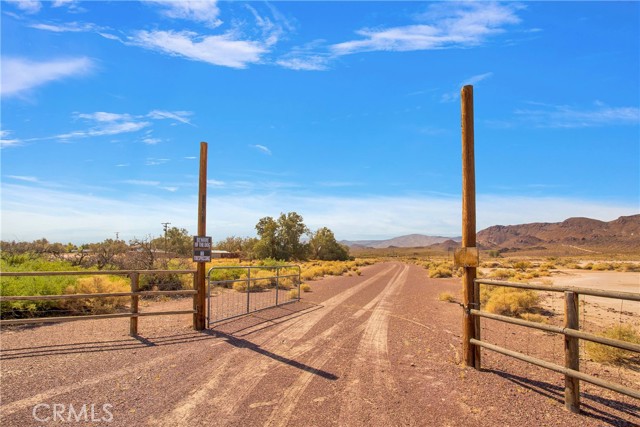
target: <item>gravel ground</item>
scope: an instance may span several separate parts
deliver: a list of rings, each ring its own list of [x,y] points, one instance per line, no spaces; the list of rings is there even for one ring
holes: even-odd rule
[[[191,316],[141,317],[138,338],[129,337],[127,319],[86,321],[2,330],[0,423],[4,426],[86,425],[91,426],[393,426],[507,426],[511,425],[568,426],[628,426],[640,424],[640,405],[637,400],[582,383],[582,415],[571,414],[563,408],[563,376],[483,350],[483,370],[464,369],[460,364],[461,307],[436,299],[443,290],[459,295],[460,279],[429,279],[424,269],[399,263],[385,263],[363,268],[362,276],[331,278],[311,282],[313,292],[303,294],[303,301],[220,324],[205,333],[191,330]],[[483,339],[556,362],[562,358],[562,339],[513,327],[487,323],[483,330]],[[638,373],[587,365],[589,372],[639,389]],[[191,300],[148,303],[144,310],[171,310],[190,307]]]

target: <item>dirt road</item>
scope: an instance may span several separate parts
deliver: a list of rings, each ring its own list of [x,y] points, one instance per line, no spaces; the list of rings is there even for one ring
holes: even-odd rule
[[[8,426],[83,425],[100,426],[334,426],[563,425],[572,426],[636,425],[640,422],[638,401],[586,385],[583,389],[584,416],[564,411],[562,377],[498,355],[483,353],[484,372],[464,369],[459,365],[461,308],[455,304],[438,301],[437,295],[445,290],[458,295],[459,280],[429,280],[424,269],[399,263],[384,263],[364,268],[362,277],[334,277],[312,282],[313,293],[304,294],[301,302],[229,322],[204,333],[191,331],[189,316],[141,318],[139,338],[128,337],[126,320],[86,321],[2,331],[2,380],[1,425]],[[538,345],[557,356],[558,348],[549,344],[550,336],[535,335]],[[189,306],[189,300],[154,304],[152,310]],[[505,328],[504,333],[514,345],[531,340]]]

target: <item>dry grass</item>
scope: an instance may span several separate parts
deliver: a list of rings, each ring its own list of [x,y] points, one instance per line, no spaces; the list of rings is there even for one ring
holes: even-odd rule
[[[636,357],[635,363],[638,363],[636,353],[597,343],[591,342],[585,342],[585,351],[593,361],[602,363],[619,365],[628,364],[634,362],[633,357]],[[620,324],[604,330],[600,335],[604,337],[633,343],[640,344],[640,335],[631,324]]]
[[[105,293],[130,292],[131,288],[128,280],[121,277],[95,276],[92,277],[78,278],[75,286],[68,286],[65,290],[65,294],[82,294]],[[86,312],[94,314],[102,314],[111,313],[120,308],[124,308],[131,299],[128,297],[100,297],[102,298],[74,300],[63,300],[60,304],[63,309],[79,312]]]
[[[455,298],[454,295],[448,292],[443,292],[438,295],[438,300],[441,301],[451,302],[451,303],[455,302]]]
[[[540,299],[538,293],[534,291],[505,287],[483,286],[481,289],[481,303],[487,311],[498,314],[520,316],[535,309],[539,303]]]

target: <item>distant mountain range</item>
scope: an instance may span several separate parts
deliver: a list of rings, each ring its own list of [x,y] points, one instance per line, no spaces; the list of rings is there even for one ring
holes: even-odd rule
[[[587,218],[570,218],[560,223],[536,223],[507,226],[496,225],[485,229],[477,234],[478,243],[486,248],[513,248],[518,249],[554,246],[558,245],[597,249],[620,249],[636,251],[640,252],[640,215],[622,216],[615,220],[608,222]]]
[[[505,226],[500,225],[492,226],[478,232],[477,237],[478,246],[483,249],[543,249],[548,247],[561,246],[592,249],[617,249],[636,252],[640,253],[640,214],[629,216],[623,216],[609,222],[586,218],[570,218],[560,223],[535,223]],[[461,237],[456,238],[415,234],[411,234],[385,240],[373,240],[341,241],[341,243],[354,248],[385,248],[432,247],[436,249],[446,249],[460,246]]]
[[[460,242],[461,238],[457,237],[456,238],[436,236],[431,236],[419,234],[412,234],[385,240],[371,240],[343,241],[339,242],[350,247],[371,248],[409,247],[424,247],[442,243],[451,240],[456,242]]]

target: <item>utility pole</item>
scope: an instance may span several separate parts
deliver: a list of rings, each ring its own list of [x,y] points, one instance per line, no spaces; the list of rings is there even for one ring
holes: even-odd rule
[[[164,229],[164,244],[165,258],[167,255],[167,237],[168,225],[172,224],[169,222],[164,222],[160,224],[162,224]]]
[[[116,237],[116,241],[119,241],[119,232],[115,232]]]

